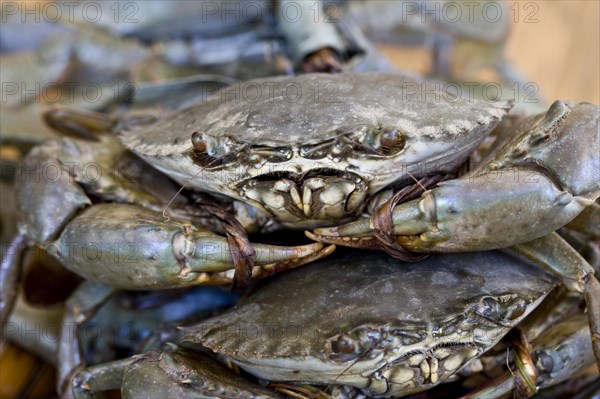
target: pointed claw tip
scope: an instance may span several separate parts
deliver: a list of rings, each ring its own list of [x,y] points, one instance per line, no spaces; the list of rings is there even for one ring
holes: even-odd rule
[[[333,244],[329,245],[323,250],[324,257],[325,256],[329,255],[334,252],[337,247]]]
[[[314,241],[320,242],[319,238],[320,237],[316,234],[310,231],[306,230],[305,232],[304,230],[305,235],[310,239]]]
[[[337,227],[326,227],[322,228],[318,228],[314,229],[313,233],[320,236],[338,236],[340,235]]]
[[[332,246],[335,247],[335,244],[339,242],[341,238],[339,237],[331,237],[319,235],[309,231],[305,231],[305,235],[312,240],[316,241],[320,243],[331,244],[330,247]],[[330,250],[327,248],[325,248],[326,252]]]
[[[311,243],[288,248],[290,249],[294,256],[290,256],[289,259],[300,259],[320,251],[324,246],[324,244],[320,242]]]

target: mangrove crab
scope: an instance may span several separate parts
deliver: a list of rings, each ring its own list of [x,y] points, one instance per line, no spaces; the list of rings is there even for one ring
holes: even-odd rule
[[[120,388],[125,397],[185,394],[191,397],[219,397],[240,384],[226,370],[217,382],[208,368],[214,360],[203,360],[205,347],[211,349],[217,356],[233,362],[260,380],[273,382],[269,387],[282,388],[281,382],[289,385],[287,392],[301,391],[309,384],[327,392],[340,385],[372,397],[394,397],[426,390],[453,378],[471,360],[480,356],[498,342],[501,338],[539,306],[558,284],[558,280],[547,273],[541,273],[528,261],[500,251],[484,252],[431,257],[420,264],[403,264],[382,254],[364,252],[343,254],[325,259],[316,264],[284,274],[270,281],[237,307],[219,316],[182,328],[183,338],[178,347],[90,367],[76,374],[72,381],[73,393],[78,397],[91,397],[98,391]],[[564,342],[574,356],[579,356],[581,367],[560,369],[565,377],[591,364],[589,333],[579,317],[578,324],[588,336],[565,325],[559,338],[545,333],[538,341],[546,347]],[[230,397],[253,398],[257,388],[247,384],[245,390],[238,390]],[[141,384],[144,375],[151,375],[153,384]],[[535,332],[539,318],[528,324]],[[581,345],[571,346],[569,340],[580,341]]]
[[[317,244],[285,248],[255,246],[257,264],[269,266],[253,268],[243,259],[252,257],[252,250],[236,220],[220,211],[216,223],[208,205],[194,207],[196,192],[205,190],[223,201],[234,201],[230,209],[246,230],[263,231],[280,226],[296,228],[337,224],[357,217],[382,189],[430,174],[453,172],[510,109],[510,104],[473,101],[439,92],[420,80],[396,74],[344,74],[334,75],[319,74],[251,81],[225,88],[205,101],[162,117],[154,115],[125,117],[117,121],[106,115],[55,109],[45,119],[77,134],[87,130],[99,132],[96,140],[65,139],[47,142],[33,149],[25,160],[18,193],[21,233],[48,247],[65,266],[87,278],[122,288],[163,288],[208,282],[227,283],[234,277],[228,270],[235,263],[236,277],[247,281],[252,274],[259,276],[311,261],[334,250]],[[197,231],[197,225],[228,233],[228,240]],[[119,133],[120,142],[110,135],[100,133],[113,129]],[[193,193],[178,191],[171,178]],[[165,173],[166,177],[145,166],[141,160]],[[173,220],[160,218],[168,210]]]
[[[327,385],[348,385],[363,389],[373,396],[398,396],[428,389],[454,375],[467,361],[480,355],[495,344],[541,302],[557,281],[548,274],[540,273],[527,262],[498,252],[485,252],[431,257],[418,264],[405,264],[381,254],[365,252],[353,252],[280,276],[233,310],[189,328],[185,340],[200,344],[224,356],[252,374],[269,381],[288,381]]]

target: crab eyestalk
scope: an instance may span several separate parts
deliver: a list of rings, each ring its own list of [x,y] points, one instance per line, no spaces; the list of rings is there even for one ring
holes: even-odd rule
[[[210,166],[210,162],[218,162],[229,155],[233,154],[236,150],[240,150],[242,146],[227,136],[219,137],[212,137],[200,130],[193,132],[191,138],[192,148],[197,157],[209,157],[209,162],[204,166]],[[196,160],[201,161],[201,158]]]

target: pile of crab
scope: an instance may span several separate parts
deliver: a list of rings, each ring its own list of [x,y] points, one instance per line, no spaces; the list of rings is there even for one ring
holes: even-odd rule
[[[513,103],[481,101],[438,91],[428,83],[400,74],[374,73],[342,73],[270,78],[232,85],[193,106],[169,113],[125,115],[117,119],[94,113],[55,108],[45,118],[70,136],[45,142],[30,151],[17,175],[19,233],[2,265],[2,322],[26,307],[10,287],[18,280],[23,249],[33,245],[44,248],[50,257],[85,280],[72,293],[63,312],[56,315],[64,330],[52,349],[58,369],[57,391],[64,397],[93,398],[101,391],[120,389],[123,397],[224,398],[334,398],[459,396],[476,397],[532,396],[547,387],[564,393],[575,385],[582,393],[600,390],[593,365],[600,363],[599,205],[600,185],[599,106],[556,100],[544,114],[518,117],[509,113]],[[90,326],[111,334],[98,334],[90,340]]]

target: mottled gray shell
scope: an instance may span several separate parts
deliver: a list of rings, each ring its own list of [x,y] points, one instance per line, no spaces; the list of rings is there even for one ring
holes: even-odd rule
[[[266,379],[345,384],[361,387],[367,385],[377,393],[415,392],[446,378],[459,369],[458,362],[435,378],[410,381],[404,389],[400,384],[393,388],[381,375],[384,371],[412,367],[403,363],[412,356],[435,357],[438,350],[453,351],[464,362],[492,346],[529,312],[557,284],[555,279],[532,265],[502,252],[486,252],[433,256],[418,264],[406,264],[380,253],[356,252],[328,259],[286,274],[272,281],[235,309],[190,329],[187,338],[229,358],[250,372]],[[341,336],[349,336],[360,330],[396,345],[360,357],[357,362],[331,360],[331,342]],[[474,313],[487,300],[511,297],[523,302],[525,312],[510,320],[495,322]],[[445,358],[441,357],[436,362],[443,371]]]
[[[432,256],[419,263],[405,263],[381,253],[353,252],[347,255],[329,258],[315,264],[292,271],[270,282],[242,305],[228,313],[210,320],[207,325],[213,327],[203,336],[196,336],[200,341],[224,354],[243,353],[265,356],[296,356],[317,349],[309,346],[322,343],[300,340],[296,337],[283,336],[280,340],[266,340],[259,334],[247,336],[237,343],[232,334],[225,342],[215,342],[211,335],[229,327],[257,331],[266,326],[294,326],[319,332],[322,337],[332,337],[360,325],[386,325],[411,323],[440,322],[452,318],[478,303],[480,297],[514,293],[531,301],[548,292],[556,280],[538,268],[510,255],[496,251]]]
[[[256,80],[230,86],[213,95],[209,100],[176,113],[153,125],[124,135],[142,138],[152,146],[131,147],[139,151],[160,153],[161,146],[183,143],[189,148],[190,136],[195,131],[200,130],[213,137],[225,135],[258,145],[288,146],[294,143],[306,144],[328,140],[349,127],[387,125],[395,126],[410,134],[422,133],[434,136],[438,139],[452,139],[457,132],[477,129],[503,117],[507,107],[505,103],[487,103],[480,101],[471,101],[466,97],[457,97],[450,93],[421,80],[399,74],[381,73],[343,73],[339,74],[316,74],[291,77],[278,77]]]

